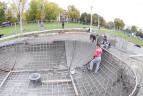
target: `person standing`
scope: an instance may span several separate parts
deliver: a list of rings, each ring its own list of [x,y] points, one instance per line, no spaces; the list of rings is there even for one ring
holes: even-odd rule
[[[102,50],[100,47],[100,44],[96,44],[96,48],[92,61],[90,63],[90,67],[88,68],[91,72],[93,69],[95,63],[96,65],[95,73],[97,73],[98,72],[101,60]]]
[[[41,22],[41,31],[44,31],[44,25],[42,21]]]
[[[62,22],[62,27],[64,30],[64,22]]]

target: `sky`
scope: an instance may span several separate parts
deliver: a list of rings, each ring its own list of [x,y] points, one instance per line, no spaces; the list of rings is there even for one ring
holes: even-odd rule
[[[68,5],[73,5],[78,9],[80,10],[80,13],[87,12],[87,13],[91,13],[91,9],[90,6],[93,6],[92,13],[96,13],[104,17],[104,18],[107,22],[110,21],[114,21],[114,18],[119,18],[123,20],[125,24],[132,26],[133,25],[137,26],[143,29],[143,0],[48,0],[48,1],[57,3],[59,6],[60,7],[66,10],[67,10]],[[4,1],[6,2],[9,0],[0,0],[0,1]]]

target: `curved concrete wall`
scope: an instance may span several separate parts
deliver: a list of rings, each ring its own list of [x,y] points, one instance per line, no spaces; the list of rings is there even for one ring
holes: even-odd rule
[[[74,68],[79,67],[81,67],[91,61],[93,57],[94,51],[95,53],[96,46],[93,44],[88,42],[74,41],[65,41],[65,45],[66,53],[67,63],[68,67]]]

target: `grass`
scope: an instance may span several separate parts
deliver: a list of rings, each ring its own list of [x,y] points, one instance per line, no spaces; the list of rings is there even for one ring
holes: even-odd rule
[[[143,41],[140,40],[132,37],[130,37],[127,35],[121,32],[109,30],[101,27],[100,30],[100,32],[105,33],[109,33],[111,35],[115,36],[120,37],[129,41],[135,44],[138,44],[142,46],[143,48]],[[20,25],[16,25],[16,29],[15,26],[6,27],[4,28],[0,28],[0,34],[4,34],[4,37],[20,33]],[[27,32],[36,31],[40,30],[41,28],[40,23],[39,26],[39,30],[38,27],[38,23],[34,23],[26,24],[28,23],[23,23],[23,33]],[[48,22],[44,22],[44,30],[55,29],[62,29],[62,23],[57,22],[55,23]],[[82,29],[86,28],[90,28],[90,25],[86,25],[74,23],[69,23],[65,22],[65,28],[84,28]],[[92,26],[92,27],[95,31],[97,28],[96,26]],[[105,30],[102,30],[103,29]]]
[[[20,25],[16,25],[16,29],[15,26],[6,27],[2,28],[0,28],[0,34],[4,34],[4,37],[20,33]],[[23,23],[23,33],[33,31],[38,31],[38,23],[30,23],[32,24]],[[55,23],[51,23],[45,22],[44,25],[44,30],[55,29],[62,29],[62,23],[55,22],[57,23],[53,24]],[[90,25],[86,25],[73,23],[68,23],[68,25],[66,21],[65,24],[65,28],[90,28]],[[41,27],[39,24],[39,29],[40,31]],[[95,26],[92,27],[95,28]]]

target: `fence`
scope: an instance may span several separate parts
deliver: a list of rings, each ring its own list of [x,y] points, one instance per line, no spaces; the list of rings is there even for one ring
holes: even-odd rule
[[[35,31],[41,31],[53,29],[63,29],[62,25],[62,21],[60,22],[53,20],[45,20],[43,21],[37,20],[35,21],[23,21],[22,24],[22,33],[30,32]],[[16,23],[12,23],[11,26],[5,27],[0,29],[0,33],[3,34],[5,35],[3,36],[6,36],[20,34],[21,32],[20,26],[20,22],[14,22]],[[89,30],[90,26],[90,24],[82,22],[74,22],[68,21],[70,22],[64,22],[64,29],[68,29],[69,27],[69,29],[76,28],[82,28],[83,30],[87,29],[85,30]],[[92,26],[93,29],[91,30],[97,30],[97,26]],[[100,29],[104,29],[102,26]]]

